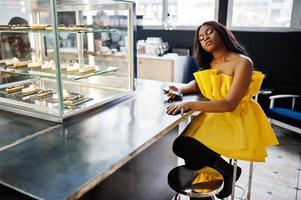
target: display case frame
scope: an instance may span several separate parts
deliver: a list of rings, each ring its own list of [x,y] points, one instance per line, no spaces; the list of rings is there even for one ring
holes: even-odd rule
[[[135,89],[134,82],[134,30],[135,6],[133,2],[125,1],[117,1],[101,0],[81,2],[76,0],[65,1],[53,0],[27,0],[29,4],[34,2],[35,6],[32,6],[32,23],[39,24],[41,20],[39,13],[49,6],[51,11],[51,29],[47,30],[24,30],[20,29],[0,30],[1,34],[5,33],[22,34],[32,34],[35,46],[35,56],[39,58],[44,64],[46,55],[49,54],[47,47],[45,47],[45,35],[52,34],[54,43],[53,50],[54,70],[50,71],[34,70],[11,68],[7,66],[0,67],[1,79],[4,74],[13,75],[17,77],[27,77],[22,80],[14,81],[0,84],[0,109],[18,113],[57,122],[62,122],[68,118],[95,108],[116,100],[122,99],[134,94]],[[123,35],[125,51],[123,55],[112,54],[96,56],[92,59],[91,56],[84,55],[86,50],[84,46],[88,41],[84,44],[84,37],[88,38],[88,34],[92,35],[98,32],[112,32],[120,27],[115,27],[94,29],[85,25],[83,29],[79,26],[83,24],[83,12],[98,11],[107,10],[125,13],[126,18],[126,26],[122,27],[125,35]],[[60,37],[61,33],[71,33],[76,35],[77,62],[76,63],[80,70],[89,69],[94,69],[89,73],[75,73],[62,70],[65,64],[62,60]],[[34,85],[38,85],[39,89],[45,91],[51,88],[52,92],[52,98],[56,94],[56,101],[36,101],[37,93],[33,94],[29,99],[24,100],[22,95],[24,88],[15,95],[5,94],[5,89],[14,87],[22,84],[26,89]],[[75,12],[76,20],[79,29],[73,30],[67,28],[64,30],[60,30],[58,19],[58,13],[69,11]],[[120,59],[124,62],[125,74],[117,75],[120,70],[118,64],[115,66],[100,66],[96,63],[91,66],[90,61],[96,62],[104,56],[112,56],[111,62],[114,64],[114,60]],[[68,106],[67,102],[77,103],[78,98],[81,100],[79,105]],[[2,2],[6,5],[12,5],[19,2],[17,1]],[[68,92],[68,96],[66,100],[65,93],[66,89]],[[70,68],[76,64],[72,63]]]

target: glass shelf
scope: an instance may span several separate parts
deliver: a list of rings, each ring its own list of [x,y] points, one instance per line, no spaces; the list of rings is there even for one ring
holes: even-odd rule
[[[121,68],[115,67],[108,67],[104,66],[102,67],[96,66],[96,71],[89,73],[81,74],[74,72],[69,72],[62,70],[61,71],[61,77],[66,80],[78,80],[90,77],[117,71]],[[23,69],[17,69],[0,67],[0,72],[4,72],[17,74],[27,76],[36,76],[50,78],[56,78],[56,72],[53,70],[43,70],[43,71]]]
[[[108,29],[96,29],[88,28],[84,30],[73,30],[69,29],[63,30],[58,30],[59,33],[92,33],[109,32],[115,32],[120,28]],[[30,30],[32,29],[26,30],[25,29],[23,30],[5,29],[1,30],[0,29],[0,34],[1,32],[4,33],[51,33],[54,31],[52,30]],[[125,29],[125,27],[121,27],[120,29]]]

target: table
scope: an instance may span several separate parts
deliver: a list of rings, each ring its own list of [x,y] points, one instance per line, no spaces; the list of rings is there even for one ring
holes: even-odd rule
[[[171,116],[166,114],[164,97],[162,89],[167,83],[156,81],[137,80],[136,84],[137,88],[136,93],[132,96],[119,102],[112,102],[103,107],[69,120],[62,124],[57,124],[1,111],[0,118],[0,183],[38,199],[77,199],[100,183],[133,158],[149,147],[155,142],[174,129],[191,115],[192,111],[182,115]],[[198,96],[186,96],[184,100],[198,99]]]

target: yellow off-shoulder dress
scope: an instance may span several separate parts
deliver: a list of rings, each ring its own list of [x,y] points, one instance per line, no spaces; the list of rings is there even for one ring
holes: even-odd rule
[[[265,114],[257,102],[252,97],[256,95],[260,89],[264,76],[261,72],[254,71],[252,75],[252,80],[246,93],[239,104],[234,111],[217,113],[203,112],[195,118],[193,120],[186,128],[183,133],[186,136],[192,137],[216,152],[229,158],[249,161],[264,162],[267,155],[266,147],[278,144],[278,141],[271,127]],[[233,77],[229,75],[218,73],[217,69],[209,69],[194,73],[195,80],[203,96],[210,100],[220,100],[225,98],[231,86],[233,79]]]

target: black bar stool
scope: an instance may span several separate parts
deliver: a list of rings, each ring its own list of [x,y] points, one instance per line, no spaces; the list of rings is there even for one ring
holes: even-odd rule
[[[180,200],[180,194],[185,195],[190,197],[190,200],[198,199],[209,200],[214,200],[214,196],[222,190],[224,181],[222,176],[219,172],[214,169],[209,167],[205,167],[201,169],[196,171],[185,168],[185,166],[179,166],[174,168],[169,172],[168,177],[168,183],[171,188],[177,192],[173,200]]]

